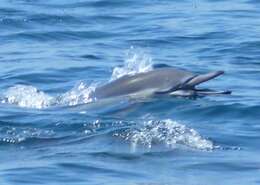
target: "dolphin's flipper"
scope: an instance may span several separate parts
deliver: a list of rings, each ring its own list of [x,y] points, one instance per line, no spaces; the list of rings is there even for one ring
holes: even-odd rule
[[[216,72],[211,72],[206,74],[200,75],[198,75],[191,79],[186,85],[191,86],[189,87],[193,87],[199,84],[214,78],[220,75],[224,74],[224,71],[214,71]]]

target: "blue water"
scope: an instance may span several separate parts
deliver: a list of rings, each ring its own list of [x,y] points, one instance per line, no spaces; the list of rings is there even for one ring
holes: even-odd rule
[[[190,1],[160,0],[72,0],[68,1],[56,0],[1,0],[0,5],[0,171],[0,185],[33,185],[37,184],[52,185],[63,184],[84,185],[88,184],[127,185],[179,185],[260,184],[260,159],[259,155],[260,125],[260,79],[260,2],[256,0],[196,0]],[[121,98],[111,101],[94,101],[88,95],[94,88],[126,74],[133,74],[150,70],[153,64],[165,64],[200,73],[216,70],[225,70],[226,74],[207,83],[203,87],[225,90],[232,90],[233,94],[229,96],[213,96],[195,99],[176,98],[172,97],[131,99]]]

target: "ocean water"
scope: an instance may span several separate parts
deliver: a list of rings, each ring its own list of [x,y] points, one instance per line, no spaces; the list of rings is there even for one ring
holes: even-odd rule
[[[113,185],[181,185],[260,184],[260,159],[259,155],[260,127],[260,10],[260,0],[198,0],[188,1],[166,0],[72,0],[68,1],[56,0],[1,0],[0,5],[0,166],[0,185],[34,185],[38,184],[51,185],[87,185],[98,185],[102,184]],[[109,82],[127,74],[131,75],[151,70],[154,64],[165,64],[200,73],[216,70],[224,70],[226,74],[203,85],[208,88],[233,90],[232,95],[206,97],[194,99],[167,97],[131,99],[123,98],[101,101],[91,99],[89,95],[96,87]]]

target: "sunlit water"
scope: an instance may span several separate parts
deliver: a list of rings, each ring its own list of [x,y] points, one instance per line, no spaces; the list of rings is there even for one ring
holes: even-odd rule
[[[260,116],[260,23],[260,2],[255,0],[221,1],[171,1],[101,0],[97,1],[77,0],[68,1],[54,0],[2,0],[0,4],[0,133],[0,184],[25,185],[44,184],[48,185],[67,184],[79,185],[92,184],[162,185],[177,184],[211,185],[228,184],[260,184],[260,163],[259,152],[260,126],[259,122]],[[129,99],[125,97],[100,101],[91,98],[90,94],[99,86],[107,83],[127,74],[132,75],[152,70],[156,64],[165,64],[200,73],[216,70],[224,70],[226,74],[207,83],[203,87],[232,90],[233,94],[229,96],[213,96],[195,99],[164,97]]]

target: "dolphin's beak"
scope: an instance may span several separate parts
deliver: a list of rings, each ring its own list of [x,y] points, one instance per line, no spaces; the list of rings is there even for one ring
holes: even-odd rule
[[[198,75],[194,77],[185,84],[186,85],[189,87],[193,88],[194,92],[195,95],[198,96],[212,95],[216,95],[231,94],[231,91],[228,90],[224,91],[217,91],[209,89],[197,89],[194,87],[204,82],[208,81],[217,77],[225,73],[223,72],[225,71],[215,71],[206,74],[200,75]]]
[[[222,91],[218,91],[209,89],[195,89],[196,95],[200,96],[211,95],[217,95],[230,94],[233,92],[229,90]]]
[[[213,71],[215,72],[206,73],[208,74],[197,75],[193,77],[186,82],[184,84],[184,88],[182,89],[177,90],[170,93],[171,95],[184,96],[201,96],[212,95],[216,95],[231,94],[232,92],[228,90],[223,91],[219,91],[208,89],[197,89],[196,86],[204,82],[208,81],[217,77],[225,73],[223,72],[225,71]]]
[[[228,90],[224,91],[217,91],[209,89],[187,89],[185,90],[177,90],[170,93],[170,95],[174,96],[191,97],[205,96],[210,95],[225,95],[230,94],[233,92]]]
[[[221,75],[224,74],[224,71],[213,71],[215,72],[206,73],[208,74],[198,75],[194,77],[185,84],[186,85],[190,87],[195,87],[195,86],[200,84],[206,81],[208,81]]]

